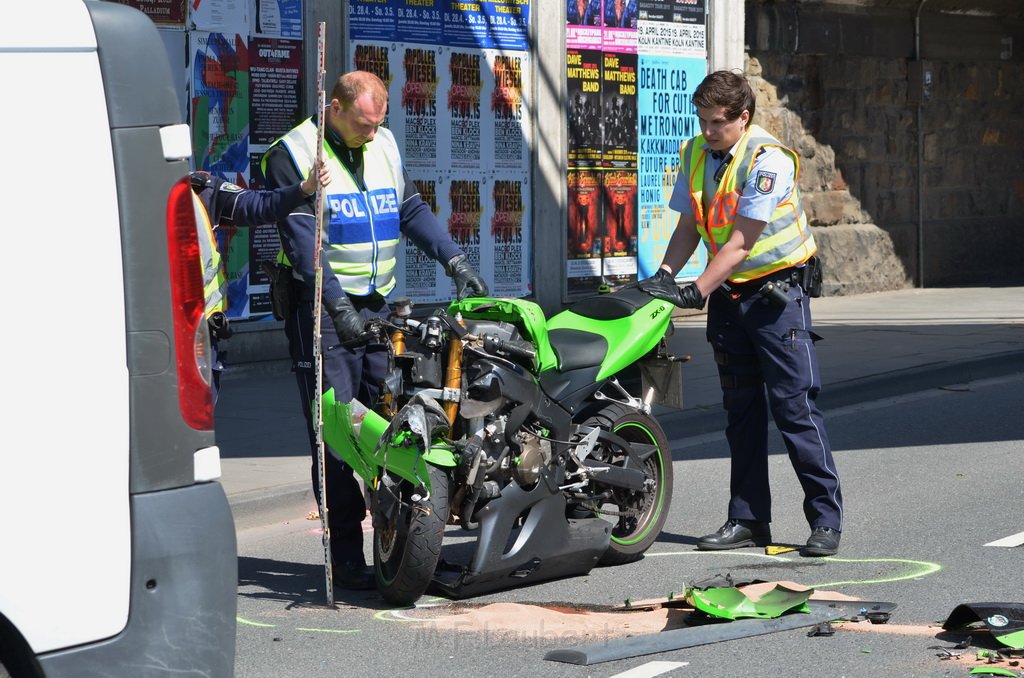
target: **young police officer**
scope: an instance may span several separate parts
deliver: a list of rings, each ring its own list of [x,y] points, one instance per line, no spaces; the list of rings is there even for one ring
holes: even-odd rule
[[[387,348],[375,345],[348,347],[342,343],[361,336],[367,319],[388,315],[386,296],[396,284],[394,267],[401,233],[445,267],[446,273],[455,280],[458,295],[487,293],[487,286],[424,201],[402,165],[399,150],[390,131],[380,126],[387,112],[388,89],[375,74],[355,70],[340,77],[333,88],[327,109],[323,149],[316,149],[316,122],[311,117],[279,139],[262,159],[269,186],[283,186],[305,177],[318,153],[322,153],[333,179],[324,226],[321,344],[323,348],[324,390],[334,388],[337,402],[348,402],[355,397],[369,407],[375,406],[387,365]],[[316,461],[317,451],[311,413],[315,384],[312,347],[313,324],[315,220],[311,204],[303,205],[278,223],[284,253],[293,268],[294,283],[300,303],[286,320],[286,331],[310,439],[314,490],[320,492]],[[332,454],[326,455],[326,491],[335,585],[351,589],[375,588],[374,576],[365,564],[361,524],[367,508],[352,471]]]
[[[726,432],[731,454],[730,504],[726,523],[716,532],[699,539],[699,550],[722,550],[770,543],[771,502],[767,454],[767,411],[769,406],[804,492],[804,514],[812,530],[802,553],[810,557],[837,554],[843,522],[840,484],[821,412],[814,401],[821,386],[806,286],[816,295],[816,247],[799,198],[797,155],[751,121],[755,111],[755,96],[745,78],[725,70],[709,74],[693,93],[702,133],[681,147],[681,167],[669,205],[681,214],[658,273],[641,283],[641,287],[684,308],[708,308],[707,334],[718,364],[728,422]],[[679,288],[673,278],[702,239],[709,253],[709,264],[696,281]]]
[[[330,176],[324,166],[317,172],[312,172],[304,181],[272,191],[247,190],[204,171],[191,172],[190,178],[194,199],[204,280],[205,312],[209,327],[212,356],[214,402],[219,390],[220,373],[223,369],[222,356],[217,340],[229,338],[232,333],[225,312],[227,308],[227,282],[214,232],[215,228],[221,226],[249,227],[272,223],[285,216],[316,192],[318,178],[323,186],[330,182]]]

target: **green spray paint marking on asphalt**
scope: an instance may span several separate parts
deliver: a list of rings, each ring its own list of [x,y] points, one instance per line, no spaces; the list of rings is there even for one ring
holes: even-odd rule
[[[269,624],[256,622],[245,619],[239,616],[236,616],[236,621],[241,624],[259,627],[272,628],[276,628],[276,624]]]
[[[941,571],[942,566],[933,562],[895,558],[880,558],[848,559],[832,557],[815,559],[838,562],[855,563],[894,563],[907,564],[915,567],[908,573],[888,577],[860,580],[851,580],[812,584],[805,585],[812,588],[821,588],[845,585],[875,584],[888,583],[927,576]],[[711,555],[722,555],[750,557],[790,563],[794,562],[793,558],[788,558],[757,553],[743,553],[735,552],[731,553],[692,551],[682,552],[646,553],[645,557],[692,555],[706,556]]]
[[[296,627],[295,630],[300,631],[322,633],[350,634],[355,633],[360,633],[361,629],[326,629],[312,628]]]
[[[845,559],[833,557],[823,559],[835,562],[862,563],[895,563],[908,564],[917,567],[909,572],[901,575],[865,580],[856,580],[809,584],[810,587],[819,588],[853,584],[873,584],[888,583],[927,576],[938,572],[943,568],[939,564],[926,561],[890,558],[854,559]]]

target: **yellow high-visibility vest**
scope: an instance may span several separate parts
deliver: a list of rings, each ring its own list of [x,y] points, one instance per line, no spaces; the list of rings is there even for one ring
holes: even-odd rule
[[[205,315],[208,319],[215,311],[225,312],[227,308],[227,284],[222,265],[222,261],[215,238],[213,227],[206,209],[199,197],[192,190],[192,196],[194,207],[203,276],[203,282],[205,302]]]
[[[324,157],[332,177],[325,197],[324,256],[336,278],[347,293],[364,296],[376,291],[384,296],[394,288],[400,229],[400,208],[405,186],[398,147],[390,131],[385,128],[378,128],[375,138],[363,146],[363,180],[366,190],[361,190],[353,176],[341,162],[327,142],[323,143]],[[317,136],[316,127],[311,117],[274,142],[285,145],[302,178],[307,177],[313,166]],[[266,153],[261,160],[265,171]],[[278,257],[287,263],[282,254]]]
[[[697,222],[697,229],[709,252],[709,258],[713,258],[729,239],[732,233],[740,196],[755,160],[762,148],[774,146],[786,153],[794,162],[794,182],[790,196],[776,207],[749,255],[729,277],[732,282],[742,283],[806,261],[815,253],[817,249],[802,206],[798,185],[799,165],[798,155],[759,126],[751,125],[735,148],[733,157],[705,211],[703,192],[707,151],[703,148],[705,141],[701,134],[682,145],[680,150],[681,170],[688,178],[691,206]]]

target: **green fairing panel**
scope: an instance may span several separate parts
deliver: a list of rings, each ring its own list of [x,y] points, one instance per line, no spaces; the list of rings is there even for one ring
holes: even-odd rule
[[[690,594],[690,600],[695,608],[715,617],[734,620],[742,617],[765,618],[776,618],[789,611],[810,612],[807,602],[814,589],[795,591],[780,584],[755,601],[736,588],[710,588],[702,590],[693,589]]]
[[[568,329],[592,333],[601,336],[607,341],[608,351],[595,380],[600,380],[613,375],[637,361],[655,347],[665,334],[671,321],[672,305],[668,302],[654,298],[630,317],[611,320],[599,320],[578,315],[570,309],[557,314],[547,322],[547,330]]]
[[[524,299],[479,297],[471,297],[460,301],[453,301],[448,308],[449,314],[461,313],[464,318],[472,319],[502,321],[518,325],[525,334],[525,338],[532,342],[537,348],[537,361],[540,372],[557,367],[557,359],[548,340],[545,317],[540,307],[535,303]]]
[[[970,675],[1008,676],[1013,678],[1017,678],[1018,673],[1012,670],[996,667],[981,666],[971,669]]]
[[[404,432],[399,434],[392,445],[377,447],[388,425],[388,420],[371,410],[366,410],[358,434],[353,426],[353,409],[351,403],[339,403],[335,400],[333,387],[323,394],[323,440],[340,459],[351,466],[356,473],[372,486],[378,477],[378,470],[386,460],[388,471],[416,485],[424,485],[429,491],[430,485],[426,464],[450,468],[456,465],[455,455],[448,445],[434,445],[424,454],[420,454],[420,446],[415,444],[403,445],[406,436]]]

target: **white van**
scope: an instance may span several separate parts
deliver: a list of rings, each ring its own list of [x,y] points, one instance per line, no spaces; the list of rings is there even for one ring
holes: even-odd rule
[[[209,349],[188,164],[191,149],[163,45],[154,24],[139,11],[116,3],[73,0],[0,3],[0,117],[5,153],[0,181],[7,251],[0,440],[0,676],[187,675],[230,676],[234,668],[237,564],[233,519],[221,484],[209,384]]]

